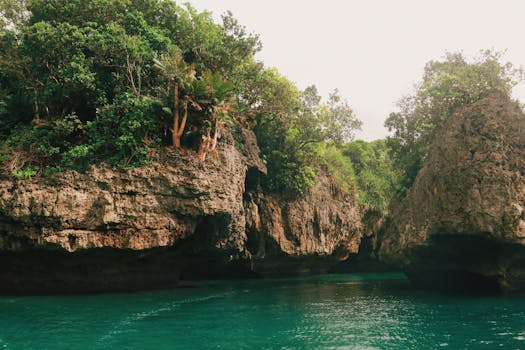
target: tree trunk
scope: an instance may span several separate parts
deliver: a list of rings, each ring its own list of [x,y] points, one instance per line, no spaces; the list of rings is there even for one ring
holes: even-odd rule
[[[201,136],[201,143],[199,147],[198,154],[198,158],[201,162],[205,162],[209,146],[211,141],[210,130],[208,130],[206,134]]]
[[[214,136],[212,141],[210,150],[213,151],[217,150],[216,149],[219,135],[219,121],[217,120],[216,119],[215,128]]]
[[[220,132],[221,129],[223,125],[217,118],[215,125],[215,130],[213,139],[210,138],[209,146],[208,148],[208,152],[210,155],[210,157],[216,160],[218,159],[218,153],[217,148],[218,142],[218,138],[221,137]]]
[[[36,124],[40,123],[40,116],[38,98],[38,94],[36,88],[34,91],[34,121]]]
[[[179,110],[179,87],[178,83],[175,83],[173,88],[174,100],[173,117],[172,140],[173,146],[178,149],[182,148],[181,147],[181,144],[180,139],[181,135],[179,135],[179,119],[180,115]]]
[[[185,101],[183,106],[184,110],[184,112],[182,120],[180,124],[177,136],[178,136],[180,140],[180,137],[182,137],[186,123],[188,115],[188,103],[189,102]]]

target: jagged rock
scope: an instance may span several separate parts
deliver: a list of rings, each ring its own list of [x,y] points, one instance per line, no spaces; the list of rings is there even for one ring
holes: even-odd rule
[[[525,288],[525,117],[519,105],[501,93],[494,92],[479,101],[454,113],[433,145],[430,153],[414,184],[401,204],[394,212],[380,249],[380,258],[403,269],[414,283],[428,287],[478,290],[516,290]]]
[[[326,171],[322,171],[317,178],[314,187],[301,197],[293,200],[286,200],[276,195],[265,195],[259,192],[249,193],[245,202],[247,233],[247,248],[251,254],[253,271],[275,275],[287,275],[293,272],[300,273],[325,272],[335,265],[340,261],[347,259],[351,254],[357,254],[358,249],[361,238],[361,216],[353,196],[340,190]],[[310,262],[305,264],[302,257],[310,257]]]
[[[217,239],[216,245],[240,250],[243,244],[245,223],[242,202],[247,161],[232,145],[225,143],[218,162],[199,163],[194,154],[181,155],[176,152],[170,153],[165,162],[128,171],[119,171],[105,167],[92,167],[85,175],[72,171],[49,178],[0,182],[0,207],[1,249],[11,251],[16,251],[47,246],[72,252],[82,249],[107,248],[139,250],[170,246],[192,235],[203,218],[214,216],[228,217],[227,228],[228,234]]]
[[[143,289],[175,286],[181,278],[255,276],[280,271],[290,261],[288,273],[299,273],[309,270],[318,271],[316,264],[326,269],[336,260],[332,256],[343,258],[356,249],[360,235],[359,216],[352,197],[335,189],[333,181],[326,175],[319,177],[315,188],[303,197],[291,203],[247,189],[246,176],[259,176],[267,171],[258,155],[256,139],[251,131],[243,130],[244,148],[242,153],[235,147],[233,137],[227,133],[221,141],[218,160],[200,164],[191,150],[186,153],[168,152],[163,162],[127,171],[119,171],[102,166],[94,167],[84,174],[71,171],[46,178],[27,180],[0,180],[0,291],[8,292],[91,291]],[[253,248],[253,236],[261,237],[266,248]]]

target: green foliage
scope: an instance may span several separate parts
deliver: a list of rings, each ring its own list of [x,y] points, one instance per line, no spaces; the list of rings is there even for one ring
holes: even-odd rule
[[[22,169],[14,169],[13,172],[13,176],[18,179],[29,179],[34,176],[37,175],[39,168],[33,165],[30,165]]]
[[[224,125],[253,127],[259,141],[262,156],[268,167],[268,176],[260,181],[268,191],[291,195],[304,192],[313,184],[319,164],[326,162],[343,187],[351,191],[354,181],[351,164],[343,161],[339,149],[321,145],[326,142],[338,145],[351,140],[354,132],[361,124],[347,103],[334,91],[326,102],[322,102],[314,85],[303,92],[274,69],[267,69],[252,56],[261,48],[258,36],[249,33],[228,13],[222,17],[222,25],[214,23],[210,13],[197,11],[189,5],[180,7],[170,0],[36,0],[17,2],[3,0],[0,4],[0,16],[3,20],[0,32],[0,134],[5,140],[1,145],[4,172],[23,177],[33,176],[31,170],[46,175],[69,169],[84,170],[92,164],[104,162],[124,169],[155,161],[156,149],[168,145],[198,149],[195,143],[206,138],[212,139]],[[237,137],[238,148],[243,148],[241,138]]]
[[[229,118],[224,105],[218,106],[232,95],[233,83],[224,80],[261,48],[258,37],[247,33],[230,14],[224,16],[222,26],[214,23],[209,12],[199,13],[189,6],[182,8],[167,0],[43,0],[21,1],[1,0],[0,6],[0,134],[5,140],[6,154],[17,154],[3,165],[9,168],[22,169],[29,165],[37,166],[41,174],[67,169],[83,169],[96,162],[107,162],[116,166],[126,168],[152,161],[152,150],[168,143],[166,135],[171,133],[167,112],[171,112],[170,94],[166,92],[168,82],[174,80],[181,84],[182,93],[190,99],[191,113],[198,113],[202,107],[197,124],[202,125],[202,119]]]
[[[315,171],[306,160],[307,155],[304,150],[295,151],[292,135],[294,131],[290,122],[297,112],[300,105],[300,92],[290,81],[281,75],[274,69],[265,70],[260,66],[252,62],[244,68],[255,74],[246,77],[245,84],[247,88],[241,98],[245,106],[244,113],[248,114],[255,125],[254,129],[261,149],[261,156],[268,166],[268,176],[263,179],[262,183],[266,190],[287,195],[293,195],[303,192],[311,186],[315,177]]]
[[[339,187],[346,192],[353,193],[357,188],[357,178],[352,163],[343,153],[339,148],[333,145],[321,144],[318,150],[318,157],[327,165],[329,172],[334,178]]]
[[[322,137],[325,141],[331,141],[337,143],[349,142],[349,141],[353,140],[355,131],[360,129],[363,123],[358,119],[346,100],[342,99],[337,88],[329,96],[327,103],[325,104],[318,105],[317,110],[318,118],[320,121],[320,126]]]
[[[15,155],[9,158],[12,163],[9,168],[21,168],[29,164],[42,168],[47,164],[55,164],[60,162],[61,155],[70,145],[68,140],[69,136],[73,134],[73,129],[68,130],[64,130],[60,124],[66,124],[55,122],[54,123],[44,124],[37,128],[22,126],[17,127],[5,142],[5,146],[9,149],[9,153]]]
[[[131,92],[116,96],[113,103],[98,109],[96,119],[86,124],[87,143],[77,145],[64,154],[62,164],[71,167],[84,167],[93,162],[107,161],[112,165],[122,168],[133,167],[144,163],[149,160],[148,155],[153,149],[159,146],[161,130],[158,122],[150,116],[159,115],[162,107],[158,100],[144,97],[138,99]]]
[[[480,58],[473,62],[469,62],[459,53],[447,54],[443,61],[431,61],[427,63],[422,81],[418,86],[415,93],[402,99],[399,103],[400,112],[390,114],[384,125],[394,134],[387,139],[397,168],[403,177],[402,182],[401,195],[410,187],[423,163],[431,144],[455,109],[479,100],[487,91],[498,90],[510,95],[512,87],[520,80],[523,72],[513,69],[510,63],[504,64],[500,62],[501,54],[488,51],[482,53]]]
[[[356,175],[360,201],[362,205],[368,209],[380,212],[385,214],[388,212],[389,204],[394,197],[399,185],[399,180],[389,156],[390,151],[384,139],[372,142],[367,142],[358,140],[347,144],[343,147],[343,153],[351,162]]]
[[[329,96],[327,103],[321,103],[321,97],[318,95],[316,86],[309,86],[302,94],[300,107],[298,112],[292,120],[293,126],[298,132],[297,135],[296,145],[300,148],[309,143],[332,142],[339,144],[353,140],[355,130],[360,129],[362,123],[354,114],[347,101],[343,100],[339,94],[338,90],[334,90]]]
[[[258,80],[253,83],[256,88],[257,94],[249,95],[245,97],[249,104],[254,106],[256,125],[254,129],[258,139],[262,155],[268,166],[268,176],[265,183],[267,190],[292,195],[302,193],[310,187],[313,183],[318,166],[321,161],[320,154],[333,155],[329,151],[317,152],[317,148],[325,142],[331,142],[340,143],[353,137],[353,132],[360,127],[361,123],[346,102],[341,99],[336,90],[330,97],[327,103],[323,104],[315,86],[308,87],[304,92],[300,92],[290,81],[283,77],[274,70],[265,70],[258,76]],[[249,69],[258,69],[252,65]],[[335,168],[341,167],[338,163]]]
[[[268,169],[268,176],[264,178],[263,185],[268,191],[281,194],[285,196],[294,196],[304,192],[314,184],[316,173],[316,169],[295,155],[289,155],[278,150],[275,150],[265,155]]]

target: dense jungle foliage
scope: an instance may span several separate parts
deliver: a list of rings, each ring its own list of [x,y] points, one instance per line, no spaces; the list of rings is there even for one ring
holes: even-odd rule
[[[196,150],[198,159],[205,161],[216,150],[220,129],[228,125],[250,127],[256,132],[270,174],[262,183],[268,190],[290,193],[300,193],[312,184],[319,161],[315,146],[324,142],[342,143],[351,139],[352,132],[361,125],[348,105],[335,91],[326,103],[322,103],[314,86],[302,92],[274,69],[267,69],[252,56],[262,47],[258,37],[245,31],[230,14],[225,14],[220,25],[213,22],[209,12],[199,13],[189,5],[181,7],[170,1],[146,0],[32,0],[25,2],[3,0],[2,5],[2,27],[0,33],[0,134],[2,138],[1,154],[4,172],[19,177],[29,177],[70,169],[82,170],[91,164],[105,162],[117,167],[128,168],[155,161],[161,147]]]
[[[353,141],[354,133],[362,125],[352,109],[336,90],[323,102],[314,85],[302,91],[275,69],[267,68],[253,57],[262,47],[258,36],[247,32],[229,12],[223,15],[221,24],[214,23],[209,12],[198,12],[189,5],[181,7],[171,0],[0,0],[0,163],[3,176],[30,178],[72,169],[82,171],[91,165],[103,162],[115,167],[126,169],[157,161],[162,150],[173,149],[182,152],[194,152],[197,162],[215,161],[221,133],[225,127],[237,134],[241,128],[251,128],[256,134],[269,174],[259,180],[265,190],[293,196],[303,192],[311,186],[320,167],[327,168],[342,188],[359,194],[360,203],[366,208],[385,213],[394,194],[402,195],[411,184],[441,126],[457,107],[474,101],[491,89],[499,89],[509,93],[518,76],[510,65],[499,64],[499,55],[487,52],[475,63],[468,63],[461,54],[449,54],[444,61],[429,61],[424,76],[414,94],[401,100],[399,112],[391,114],[385,125],[394,133],[386,139],[373,142]]]

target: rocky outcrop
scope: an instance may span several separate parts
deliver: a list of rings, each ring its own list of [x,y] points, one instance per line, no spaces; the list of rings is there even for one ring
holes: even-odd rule
[[[381,245],[380,256],[382,260],[402,268],[415,284],[437,288],[480,290],[516,290],[525,288],[525,117],[519,105],[500,93],[495,92],[452,115],[440,136],[436,140],[426,161],[408,195],[395,211]]]
[[[318,176],[314,186],[308,193],[295,200],[285,200],[275,195],[265,195],[259,192],[248,192],[245,200],[247,241],[246,247],[250,253],[252,270],[263,274],[284,275],[326,272],[340,261],[345,260],[352,254],[357,254],[361,237],[360,215],[352,195],[341,191],[325,170]]]
[[[193,153],[168,152],[163,162],[128,171],[118,171],[103,166],[91,168],[87,173],[68,172],[50,177],[30,180],[0,180],[0,291],[82,291],[125,290],[176,286],[181,278],[253,276],[273,274],[290,262],[287,273],[299,273],[312,270],[314,264],[325,267],[355,251],[360,234],[359,215],[353,204],[352,196],[339,192],[326,174],[318,178],[316,186],[302,198],[288,202],[273,196],[267,196],[247,186],[246,177],[259,176],[267,170],[258,156],[258,148],[253,133],[243,130],[244,149],[241,153],[234,145],[233,136],[227,135],[221,140],[218,160],[206,163],[197,162]]]
[[[364,209],[361,218],[362,232],[357,254],[352,254],[348,259],[341,261],[338,265],[334,267],[332,271],[338,273],[388,272],[397,271],[393,266],[381,262],[378,258],[379,249],[382,238],[389,221],[389,217],[385,212],[381,212],[373,209]]]
[[[216,245],[236,249],[242,249],[245,222],[242,202],[246,169],[254,165],[235,149],[232,141],[227,139],[223,144],[220,161],[205,163],[196,162],[194,154],[182,155],[176,152],[169,153],[165,162],[128,171],[118,171],[105,167],[93,167],[86,173],[68,172],[51,177],[31,180],[5,181],[0,182],[0,223],[2,232],[0,243],[3,250],[16,251],[47,246],[73,252],[83,249],[106,248],[140,250],[170,246],[193,235],[199,223],[210,217],[227,217],[222,237],[217,237]]]

